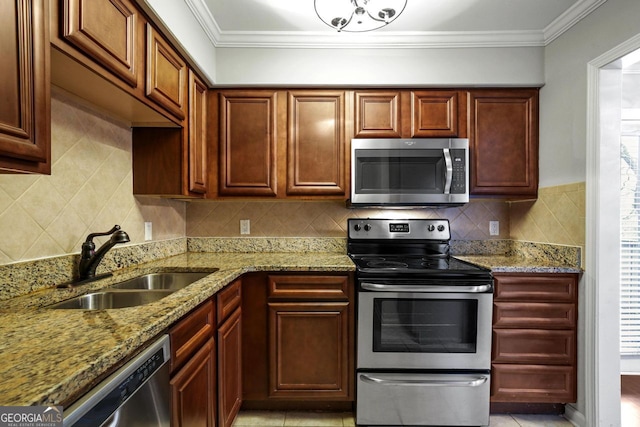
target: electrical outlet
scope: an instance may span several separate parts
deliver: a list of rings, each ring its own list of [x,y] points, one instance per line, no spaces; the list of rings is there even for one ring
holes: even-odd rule
[[[243,235],[249,235],[250,233],[250,220],[248,219],[243,219],[245,220],[240,220],[240,234]]]
[[[149,241],[152,240],[152,222],[145,222],[144,225],[144,237],[145,241]]]
[[[491,236],[498,236],[499,234],[499,221],[490,221],[489,224],[489,232]]]

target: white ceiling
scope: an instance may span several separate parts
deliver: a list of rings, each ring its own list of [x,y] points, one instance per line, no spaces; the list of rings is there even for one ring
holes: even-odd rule
[[[396,20],[384,28],[366,33],[338,33],[320,20],[314,11],[314,0],[184,0],[188,5],[215,45],[219,47],[348,47],[364,45],[383,47],[456,47],[545,46],[607,0],[408,0],[405,10]]]

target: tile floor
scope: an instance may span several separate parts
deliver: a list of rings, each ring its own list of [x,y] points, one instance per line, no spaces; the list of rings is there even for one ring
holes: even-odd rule
[[[233,427],[256,427],[260,426],[283,427],[324,427],[355,426],[354,418],[351,413],[296,412],[292,411],[285,412],[263,411],[241,411],[235,421]],[[490,427],[573,427],[571,423],[562,417],[550,415],[515,415],[491,415],[490,422]]]

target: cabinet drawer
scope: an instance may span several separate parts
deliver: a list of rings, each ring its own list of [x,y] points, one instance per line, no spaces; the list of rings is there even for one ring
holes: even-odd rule
[[[494,274],[495,286],[494,300],[499,301],[519,301],[530,302],[534,301],[538,302],[575,302],[577,294],[577,275],[573,274],[546,274],[506,275]]]
[[[220,325],[241,305],[241,280],[239,279],[227,286],[217,294],[216,298],[217,302],[216,312],[217,316],[217,324]]]
[[[491,391],[491,402],[504,402],[571,403],[576,401],[576,374],[574,366],[515,365],[501,364],[492,364]]]
[[[294,299],[298,300],[302,299],[311,300],[348,300],[348,287],[349,281],[347,276],[282,276],[270,275],[268,278],[268,297],[271,299]]]
[[[555,329],[573,329],[576,325],[576,305],[571,303],[530,303],[508,302],[498,302],[494,304],[493,317],[494,315],[493,324],[494,328],[532,328]]]
[[[171,328],[169,332],[171,344],[171,371],[173,372],[180,367],[210,338],[214,337],[215,327],[215,308],[212,300],[208,300],[189,314],[182,320]]]
[[[506,363],[533,363],[556,364],[573,364],[575,360],[576,342],[574,331],[539,330],[495,329],[493,333],[493,362]]]

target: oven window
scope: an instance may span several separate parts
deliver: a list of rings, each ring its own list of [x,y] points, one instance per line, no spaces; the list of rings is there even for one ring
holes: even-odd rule
[[[393,299],[375,298],[374,303],[374,332],[373,348],[374,352],[452,353],[475,353],[477,340],[477,323],[478,301],[474,299],[455,300],[449,299]]]

